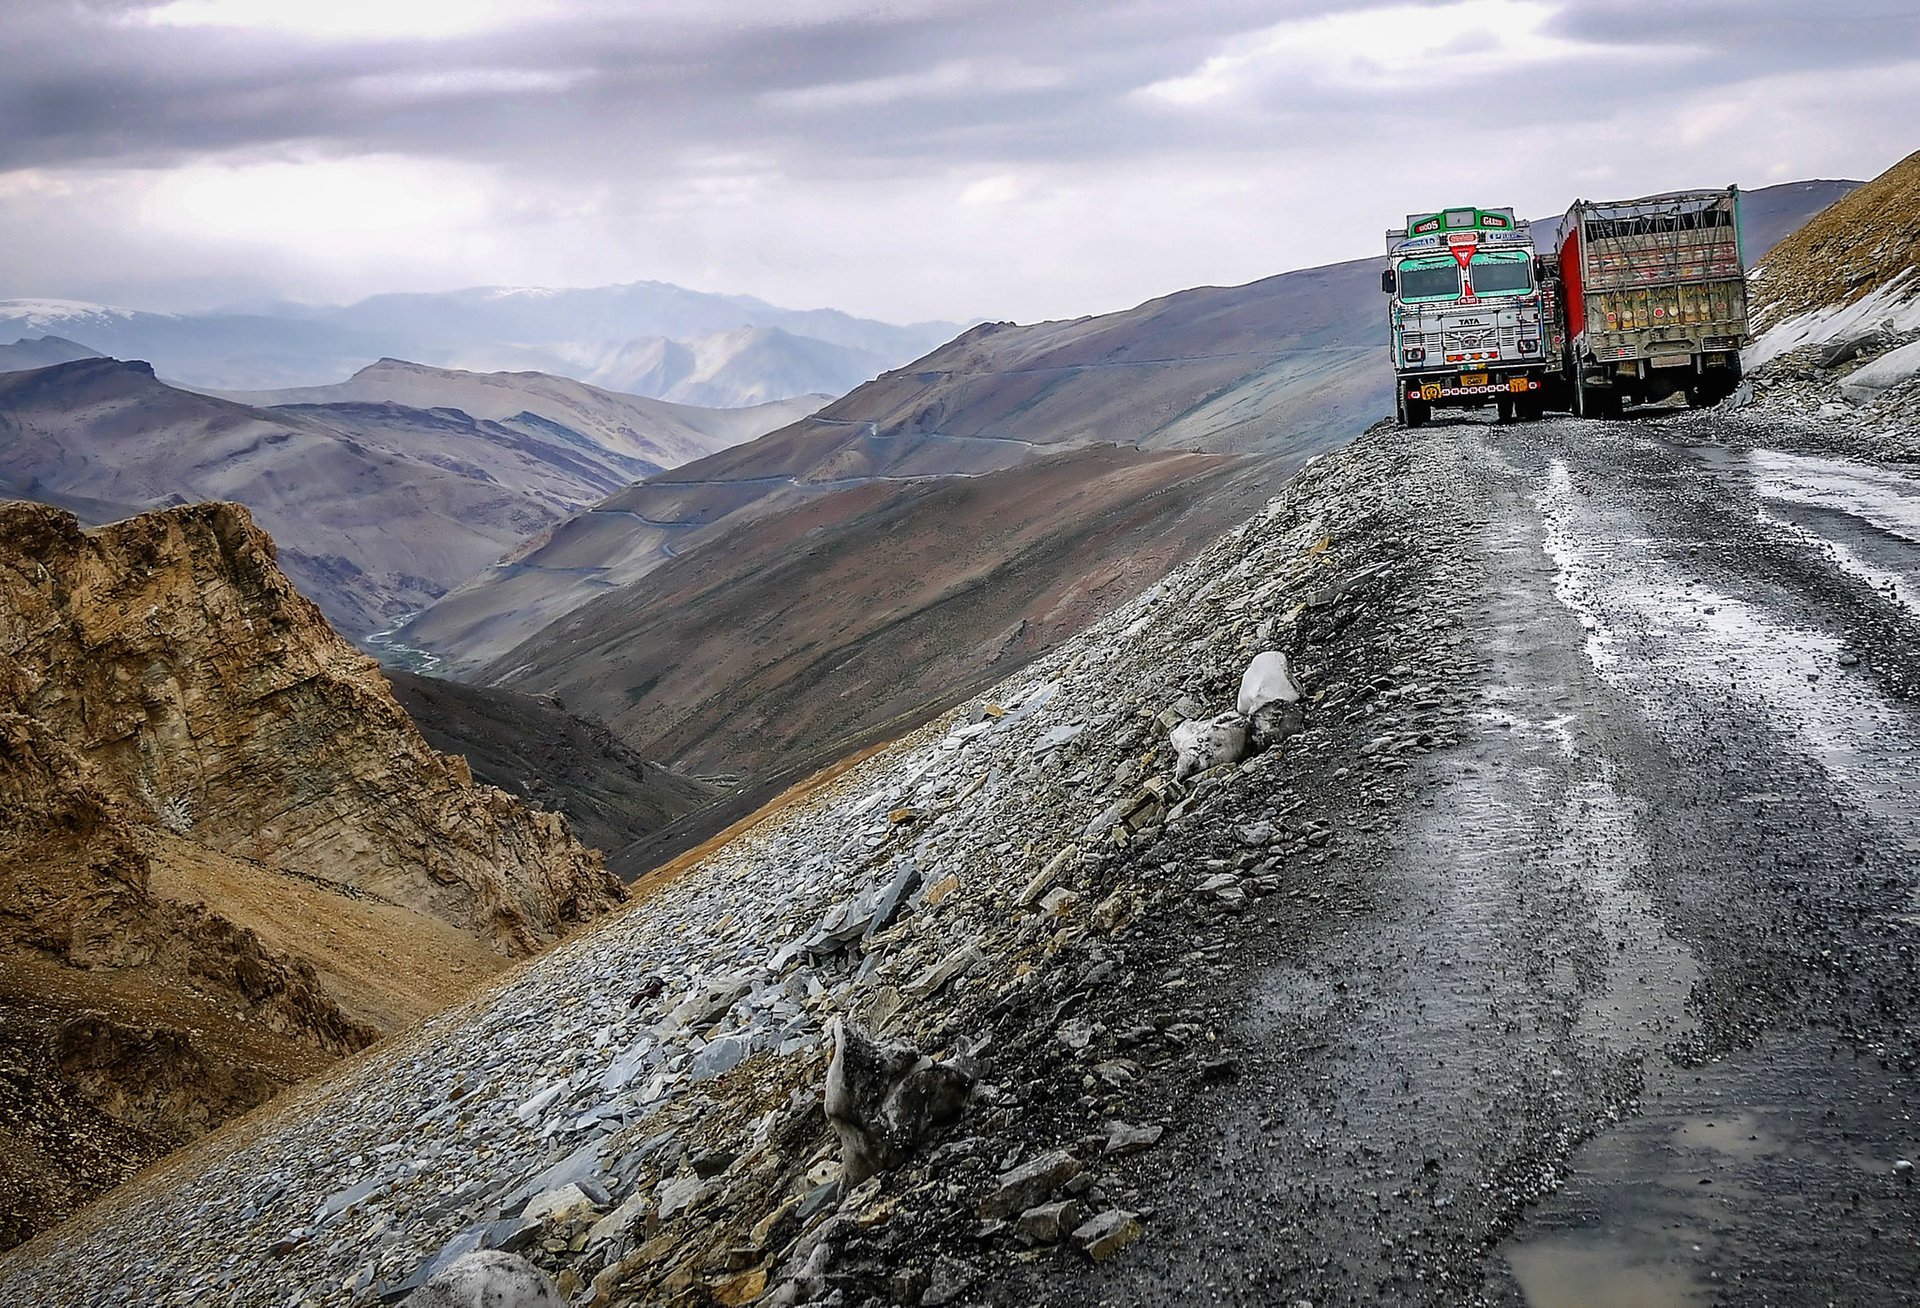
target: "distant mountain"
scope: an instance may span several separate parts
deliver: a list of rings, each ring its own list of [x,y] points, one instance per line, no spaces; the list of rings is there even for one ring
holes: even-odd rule
[[[790,310],[747,296],[704,293],[652,280],[595,288],[480,287],[441,293],[401,293],[375,296],[340,309],[322,311],[326,320],[345,327],[448,340],[489,340],[552,349],[662,337],[687,342],[750,326],[778,328],[790,333],[900,361],[911,358],[960,331],[960,324],[934,322],[897,326],[832,310]]]
[[[1861,182],[1849,180],[1811,180],[1784,184],[1741,193],[1742,244],[1749,266],[1756,265],[1787,237],[1800,231],[1812,218],[1861,187]]]
[[[621,479],[621,484],[774,430],[812,412],[828,401],[828,394],[804,395],[749,407],[711,408],[671,403],[538,372],[472,373],[386,358],[359,370],[345,382],[312,387],[222,392],[223,397],[262,408],[289,405],[396,404],[415,409],[453,408],[480,420],[507,421],[531,415],[573,431],[607,452],[654,466]]]
[[[304,384],[341,377],[379,356],[407,354],[400,340],[384,333],[366,333],[317,320],[231,314],[166,314],[62,300],[0,300],[0,334],[54,334],[86,341],[110,357],[149,360],[168,379],[218,390]]]
[[[662,338],[627,343],[599,359],[588,376],[592,382],[684,403],[711,406],[758,404],[785,396],[821,393],[827,398],[840,396],[882,372],[892,360],[874,353],[794,334],[776,327],[747,327],[685,343]]]
[[[87,358],[101,357],[97,350],[57,336],[44,336],[37,338],[23,338],[10,345],[0,345],[0,373],[34,369]]]
[[[708,433],[691,425],[708,419],[696,411],[632,399],[622,410],[604,393],[556,387],[550,399],[604,404],[578,420],[617,428],[608,443],[524,409],[502,420],[478,418],[456,408],[367,403],[259,408],[166,386],[144,364],[98,359],[0,375],[0,495],[56,503],[80,513],[97,504],[108,517],[185,500],[235,500],[247,506],[276,539],[283,566],[341,629],[364,638],[428,603],[543,529],[670,458],[738,439],[741,414],[712,419]],[[498,400],[505,391],[477,378],[472,389]],[[636,423],[651,413],[663,425],[641,430]]]
[[[791,398],[823,390],[838,395],[886,367],[910,360],[959,331],[959,325],[939,322],[898,326],[830,310],[789,310],[749,297],[697,292],[655,281],[582,289],[480,288],[449,292],[381,295],[346,306],[259,305],[250,312],[166,314],[64,300],[0,300],[0,334],[56,334],[85,341],[115,357],[149,359],[163,377],[201,390],[244,391],[326,384],[382,357],[404,358],[439,367],[489,372],[530,370],[585,379],[658,397],[728,406]],[[683,346],[689,366],[664,369],[656,386],[646,366],[618,366],[623,351],[640,355],[659,339]],[[758,339],[726,345],[716,339],[756,331],[780,333],[787,343],[774,350]],[[694,389],[673,397],[669,391],[683,381]]]

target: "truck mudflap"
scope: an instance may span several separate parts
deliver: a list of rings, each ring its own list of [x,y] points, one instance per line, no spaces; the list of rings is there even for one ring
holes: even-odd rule
[[[1541,389],[1541,382],[1536,378],[1517,378],[1473,386],[1449,385],[1432,382],[1406,386],[1407,398],[1431,403],[1453,398],[1484,396],[1496,397],[1528,394]]]

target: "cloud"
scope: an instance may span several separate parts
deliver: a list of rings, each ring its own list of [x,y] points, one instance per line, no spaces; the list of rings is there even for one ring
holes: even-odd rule
[[[1112,308],[1199,281],[1226,282],[1373,250],[1377,228],[1445,193],[1551,213],[1574,193],[1873,172],[1907,152],[1920,98],[1920,20],[1878,0],[1692,0],[1684,6],[1650,0],[1226,0],[1198,7],[1184,0],[729,0],[462,0],[10,0],[0,41],[0,294],[158,295],[185,279],[335,300],[382,289],[511,282],[594,283],[650,277],[897,317],[1040,316]]]

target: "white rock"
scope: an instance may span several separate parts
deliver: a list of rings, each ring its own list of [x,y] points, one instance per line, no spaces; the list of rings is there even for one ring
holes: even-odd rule
[[[543,1220],[551,1217],[563,1215],[578,1209],[596,1207],[591,1199],[575,1184],[571,1183],[538,1195],[528,1202],[523,1214],[529,1220]]]
[[[1301,694],[1290,676],[1289,662],[1284,652],[1268,651],[1255,656],[1243,675],[1237,701],[1237,711],[1250,718],[1271,703],[1297,703]]]
[[[520,1256],[496,1250],[485,1250],[466,1254],[427,1281],[406,1300],[407,1308],[564,1308],[564,1302],[552,1282],[540,1271]]]
[[[1180,780],[1224,763],[1236,762],[1245,755],[1247,743],[1247,722],[1238,713],[1228,712],[1209,720],[1182,722],[1170,732],[1169,739],[1178,756],[1174,779]]]

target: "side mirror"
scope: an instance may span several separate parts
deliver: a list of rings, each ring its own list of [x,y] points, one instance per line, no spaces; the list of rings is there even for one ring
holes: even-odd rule
[[[1391,294],[1396,291],[1397,283],[1395,271],[1391,268],[1386,268],[1381,275],[1381,290],[1385,293]]]

